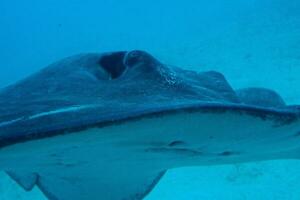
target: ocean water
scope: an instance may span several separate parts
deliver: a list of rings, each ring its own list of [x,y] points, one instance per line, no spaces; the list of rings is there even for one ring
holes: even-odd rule
[[[1,60],[0,69],[0,87],[6,86],[19,80],[64,57],[79,53],[98,52],[139,49],[148,51],[164,63],[198,71],[215,70],[223,73],[235,89],[250,86],[271,88],[279,92],[288,104],[300,104],[300,0],[232,0],[228,1],[220,0],[204,1],[200,0],[170,1],[143,0],[88,0],[84,1],[50,0],[39,1],[35,0],[20,1],[16,0],[0,0],[0,56]],[[300,199],[300,162],[296,160],[287,160],[220,166],[183,168],[170,170],[153,191],[148,195],[147,200],[173,199],[196,199],[269,200],[296,200]],[[46,199],[36,187],[32,192],[25,192],[3,173],[0,174],[0,200],[40,200]]]

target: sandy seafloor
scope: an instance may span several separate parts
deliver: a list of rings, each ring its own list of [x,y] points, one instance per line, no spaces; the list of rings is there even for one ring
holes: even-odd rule
[[[260,86],[274,89],[280,93],[288,104],[300,104],[300,0],[232,0],[228,1],[220,0],[203,1],[199,0],[171,1],[146,0],[142,1],[134,0],[88,0],[84,1],[52,0],[39,1],[35,0],[20,1],[16,0],[0,0],[0,56],[1,60],[0,69],[0,88],[20,79],[55,61],[67,56],[79,53],[140,49],[148,51],[165,63],[199,71],[216,70],[223,73],[234,88],[253,86]],[[196,199],[269,200],[300,200],[300,161],[277,161],[209,167],[198,167],[170,170],[158,185],[146,199],[150,200],[173,199]],[[37,188],[27,194],[2,172],[0,178],[0,200],[40,200],[45,199]]]

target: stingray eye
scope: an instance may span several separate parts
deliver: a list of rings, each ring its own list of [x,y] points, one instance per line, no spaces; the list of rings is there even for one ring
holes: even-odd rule
[[[123,51],[121,52],[116,52],[102,56],[99,62],[99,63],[104,70],[110,75],[111,79],[115,79],[121,76],[125,71],[127,67],[124,64],[124,58],[126,54],[125,50],[123,53]]]
[[[135,50],[136,51],[132,51],[127,54],[126,59],[124,62],[126,66],[131,67],[135,66],[137,64],[142,62],[143,61],[143,57],[144,53],[143,51]]]

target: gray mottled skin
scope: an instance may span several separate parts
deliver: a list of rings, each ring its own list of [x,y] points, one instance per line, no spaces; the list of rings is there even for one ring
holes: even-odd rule
[[[4,89],[0,92],[0,121],[8,121],[20,118],[25,119],[11,126],[6,126],[2,128],[0,135],[1,138],[14,137],[20,135],[24,135],[37,134],[41,131],[54,130],[67,127],[78,126],[85,124],[93,123],[117,117],[130,115],[135,112],[146,112],[149,110],[156,110],[174,106],[192,104],[204,102],[235,103],[239,103],[239,99],[225,79],[222,74],[213,71],[209,72],[199,73],[191,71],[187,71],[177,68],[171,68],[162,64],[147,53],[139,51],[128,52],[124,62],[127,68],[125,72],[119,77],[115,79],[110,79],[109,74],[103,70],[99,64],[102,54],[91,54],[79,55],[62,60],[47,67],[41,71],[22,81],[16,84]],[[59,115],[47,116],[33,120],[28,121],[26,118],[36,114],[71,106],[77,106],[79,105],[96,105],[91,109],[87,109],[81,112],[73,113],[65,113],[61,116]],[[68,119],[68,124],[61,124],[62,118]],[[48,123],[43,123],[44,119]]]
[[[49,66],[37,73],[18,83],[3,89],[0,93],[0,123],[22,118],[11,126],[3,126],[0,135],[0,144],[5,142],[10,138],[33,134],[37,135],[41,132],[56,131],[63,128],[85,125],[113,119],[125,118],[135,113],[144,113],[175,108],[192,104],[208,104],[215,103],[224,105],[240,105],[244,103],[269,108],[280,104],[280,108],[284,109],[282,100],[278,98],[268,98],[270,94],[276,94],[275,92],[265,89],[261,90],[257,89],[254,92],[259,92],[259,101],[264,103],[260,104],[254,100],[247,100],[245,96],[253,98],[253,90],[241,90],[236,93],[230,86],[222,74],[213,71],[198,73],[164,65],[145,52],[139,51],[133,51],[127,53],[123,60],[126,70],[117,78],[111,79],[109,73],[102,69],[99,63],[100,58],[111,54],[87,54],[70,57]],[[36,120],[27,120],[28,117],[41,113],[63,108],[83,105],[93,105],[92,109],[86,109],[74,113],[70,112],[37,118]],[[294,113],[294,108],[289,110]]]
[[[168,113],[184,111],[193,112],[209,112],[222,113],[233,110],[236,117],[241,113],[257,117],[263,120],[269,119],[276,122],[273,128],[299,120],[299,106],[287,106],[279,95],[272,90],[261,88],[248,88],[234,91],[221,73],[213,71],[199,73],[165,65],[160,62],[144,51],[130,51],[99,54],[83,54],[67,58],[51,65],[23,80],[0,91],[0,150],[24,142],[61,135],[65,135],[95,127],[101,127],[134,118],[139,119],[146,116],[156,116]],[[128,172],[122,168],[118,162],[106,172],[99,174],[97,170],[105,164],[100,162],[91,167],[64,165],[72,178],[82,169],[92,171],[81,179],[90,184],[83,189],[92,187],[95,194],[84,191],[81,195],[97,196],[100,191],[95,186],[94,178],[100,181],[105,176],[110,183],[110,175],[120,171],[125,185],[131,180],[137,182],[136,188],[129,187],[127,196],[121,199],[141,199],[150,191],[162,176],[164,172],[154,172],[149,169],[142,174],[134,173],[129,177]],[[72,192],[73,183],[60,177],[65,173],[59,174],[60,163],[47,169],[41,168],[39,172],[27,171],[29,174],[7,170],[11,177],[26,189],[31,189],[36,183],[49,199],[60,199],[83,198]],[[202,154],[197,151],[190,151],[178,147],[174,152],[178,154]],[[235,153],[224,150],[216,156],[228,157]],[[167,147],[159,149],[147,149],[151,152],[171,152]],[[174,141],[168,146],[171,148],[185,144],[180,141]],[[59,179],[55,179],[47,175],[51,171],[57,171]],[[116,194],[110,199],[120,199],[121,195]],[[115,187],[115,182],[111,181],[110,189]],[[102,194],[111,195],[107,191],[103,189]],[[56,187],[60,184],[65,187]],[[74,151],[81,153],[80,149]],[[68,158],[73,158],[72,153]],[[84,160],[85,158],[74,158]],[[97,174],[96,178],[92,174]],[[54,157],[59,155],[53,154]]]

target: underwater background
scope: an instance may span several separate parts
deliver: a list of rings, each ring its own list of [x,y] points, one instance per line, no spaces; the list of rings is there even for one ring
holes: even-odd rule
[[[235,89],[252,86],[272,88],[281,94],[288,104],[300,104],[300,0],[212,0],[208,1],[200,0],[167,0],[163,1],[153,0],[42,0],[0,0],[0,23],[1,27],[0,36],[0,88],[13,83],[38,70],[64,57],[80,53],[141,49],[147,51],[165,63],[198,71],[215,70],[223,73]],[[295,200],[300,200],[300,161],[289,161],[285,160],[222,166],[185,168],[170,170],[162,180],[146,199],[150,200],[169,199],[198,199],[207,200],[221,199],[244,200],[252,199],[261,200]],[[24,191],[11,180],[2,172],[0,176],[0,200],[41,200],[46,199],[38,189],[28,193]]]

